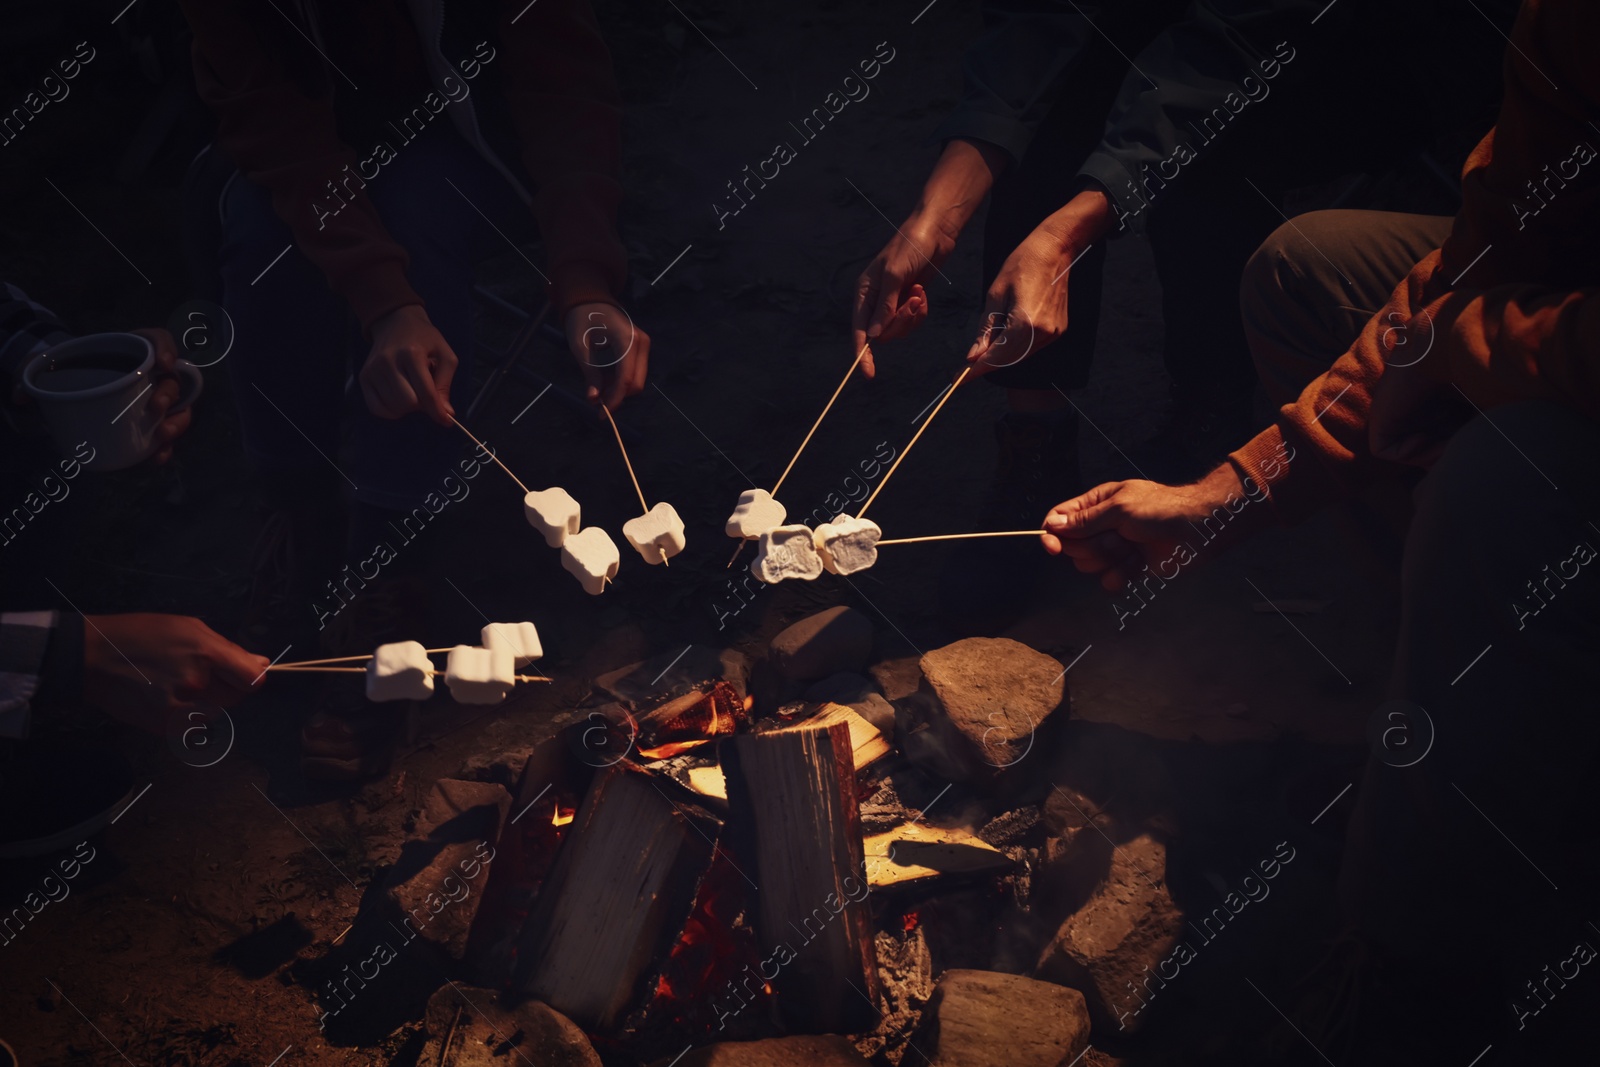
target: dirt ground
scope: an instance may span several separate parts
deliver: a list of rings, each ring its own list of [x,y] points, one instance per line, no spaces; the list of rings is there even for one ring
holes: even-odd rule
[[[728,541],[716,531],[739,490],[770,483],[851,358],[846,318],[852,279],[908,209],[935,150],[928,137],[959,91],[958,53],[979,27],[974,4],[927,5],[683,5],[693,28],[669,5],[600,4],[627,98],[625,233],[634,264],[629,308],[655,339],[651,389],[622,412],[646,493],[674,502],[692,532],[688,551],[665,570],[628,562],[605,597],[586,598],[521,521],[517,489],[495,471],[480,476],[469,500],[432,531],[436,603],[430,643],[472,640],[484,616],[536,620],[557,682],[485,712],[436,700],[389,778],[352,791],[310,785],[296,772],[296,732],[311,689],[277,681],[233,714],[202,759],[163,739],[119,737],[147,788],[61,900],[0,949],[0,1029],[30,1064],[380,1064],[409,1062],[418,1050],[422,1000],[402,990],[358,1026],[323,1035],[308,976],[351,921],[365,883],[397,854],[423,790],[475,758],[531,743],[563,724],[595,673],[689,642],[755,647],[796,616],[833,601],[856,603],[878,620],[883,657],[908,656],[948,640],[933,611],[934,580],[949,551],[936,545],[899,548],[860,581],[763,591],[729,618]],[[1246,551],[1185,575],[1121,629],[1104,593],[1060,567],[1049,574],[1047,603],[1010,632],[1072,664],[1073,714],[1159,762],[1183,813],[1182,840],[1196,872],[1228,872],[1270,852],[1290,797],[1309,787],[1330,803],[1354,774],[1369,714],[1382,698],[1393,624],[1387,598],[1356,569],[1329,520],[1268,534]],[[139,80],[114,31],[95,23],[106,55],[51,125],[28,131],[30,163],[2,153],[13,204],[3,221],[17,279],[84,329],[160,322],[189,293],[175,239],[182,130],[136,182],[119,184],[107,173],[155,88],[122,93],[117,79]],[[225,362],[211,370],[194,428],[170,469],[89,481],[0,556],[9,597],[48,596],[47,578],[83,611],[160,610],[199,614],[227,633],[242,611],[256,511],[242,474]],[[923,331],[881,352],[879,381],[851,385],[783,491],[793,513],[810,512],[887,442],[897,447],[957,367],[977,323],[978,241],[971,239],[946,266]],[[1084,464],[1091,482],[1133,475],[1124,453],[1156,429],[1165,400],[1158,290],[1147,246],[1133,237],[1112,244],[1096,372],[1082,395]],[[605,426],[525,382],[510,382],[475,421],[526,482],[578,487],[594,523],[613,529],[631,515],[632,491]],[[891,536],[969,529],[995,455],[989,425],[1002,408],[998,391],[980,386],[953,398],[873,514]],[[895,50],[866,100],[853,104],[722,229],[713,200],[882,41]],[[530,302],[538,279],[511,253],[483,265],[481,277],[508,300]],[[152,280],[146,286],[48,188],[49,175]],[[43,871],[24,867],[0,877],[6,908],[38,883]],[[1289,618],[1256,606],[1270,597],[1322,602],[1319,611]],[[1311,897],[1326,885],[1333,850],[1324,841],[1305,877]],[[577,382],[566,358],[546,343],[540,358],[561,387]],[[498,343],[513,326],[486,309],[483,333]],[[1280,933],[1265,914],[1247,931],[1253,945]],[[1242,940],[1235,960],[1202,961],[1219,972],[1252,964]]]

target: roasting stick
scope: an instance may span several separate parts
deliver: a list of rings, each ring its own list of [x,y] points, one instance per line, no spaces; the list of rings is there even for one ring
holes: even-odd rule
[[[775,497],[779,489],[835,402],[870,348],[870,343],[862,347],[837,387],[803,440],[781,475],[770,491],[770,495]]]
[[[274,665],[273,669],[283,669],[295,667],[309,667],[358,661],[365,661],[373,658],[373,654],[365,654],[304,661],[293,661],[286,663]],[[452,648],[424,649],[427,655],[448,653]]]
[[[650,507],[642,491],[618,427],[608,407],[602,403],[600,408],[605,414],[612,428],[631,480],[638,496],[643,513],[649,513]],[[664,567],[668,565],[668,558],[663,554],[661,562]],[[610,579],[605,577],[602,581],[602,588]]]
[[[452,415],[450,420],[464,433],[485,453],[521,488],[525,495],[530,492],[525,484],[492,452],[469,430]]]
[[[367,673],[366,668],[360,667],[312,666],[300,666],[285,664],[269,666],[268,671],[295,673]],[[530,676],[516,675],[515,679],[520,682],[552,682],[552,678],[541,676]],[[446,671],[434,670],[429,674],[436,677],[445,675]]]
[[[860,350],[844,376],[771,490],[768,494],[774,497],[808,444],[864,357],[870,350],[870,343]],[[724,569],[730,569],[744,549],[749,539],[741,539]]]
[[[936,405],[880,482],[857,513],[856,518],[862,518],[875,499],[942,408],[970,374],[973,368],[973,364],[968,364],[954,381],[949,389]]]
[[[874,543],[879,547],[886,545],[983,538],[1026,536],[1038,536],[1048,531],[1040,529],[1032,530],[963,533],[880,540]]]

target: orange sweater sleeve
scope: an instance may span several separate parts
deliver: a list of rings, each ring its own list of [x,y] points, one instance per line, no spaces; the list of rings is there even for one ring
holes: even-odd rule
[[[1600,66],[1591,61],[1600,36],[1600,6],[1575,0],[1526,0],[1513,31],[1504,66],[1506,91],[1497,125],[1468,158],[1463,177],[1463,207],[1444,246],[1417,264],[1335,365],[1282,409],[1276,422],[1229,458],[1241,471],[1267,486],[1279,516],[1291,522],[1357,489],[1391,463],[1374,455],[1371,445],[1373,396],[1383,389],[1385,374],[1410,363],[1447,402],[1457,401],[1467,413],[1522,399],[1549,399],[1600,419],[1600,249],[1600,134],[1588,119],[1600,110]],[[1286,446],[1296,458],[1272,480],[1261,475]],[[1420,362],[1396,340],[1428,346]]]

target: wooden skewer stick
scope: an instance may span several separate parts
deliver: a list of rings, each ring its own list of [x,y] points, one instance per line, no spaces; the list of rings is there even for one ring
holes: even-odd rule
[[[295,673],[366,673],[366,669],[357,667],[304,667],[288,665],[274,665],[268,670]],[[521,682],[552,682],[553,678],[542,676],[535,676],[515,675],[515,680]],[[435,670],[427,673],[436,677],[446,675],[445,671]]]
[[[980,532],[937,535],[882,540],[875,542],[876,546],[965,539],[1024,536],[1038,536],[1048,531],[1040,530],[1025,530],[990,532]]]
[[[807,445],[865,355],[870,349],[870,344],[863,346],[843,378],[826,404],[772,489],[769,495],[775,496]]]
[[[520,487],[525,495],[531,490],[492,452],[474,435],[452,415],[450,420],[459,428],[484,452]]]
[[[644,512],[648,512],[650,507],[643,494],[630,460],[618,427],[608,407],[602,403],[601,408],[612,428],[626,466],[642,508]]]
[[[725,566],[725,569],[730,569],[742,553],[746,545],[750,543],[752,539],[740,539],[737,544],[734,552]]]
[[[939,401],[907,444],[873,492],[857,513],[856,517],[861,518],[881,491],[945,404],[951,398],[973,369],[973,365],[969,364],[954,381],[949,389]]]
[[[642,508],[642,512],[647,514],[650,510],[650,506],[646,501],[632,465],[618,427],[609,409],[605,404],[600,404],[601,408],[610,423],[629,474]],[[662,565],[669,565],[668,559],[663,552]]]
[[[369,660],[373,658],[373,654],[365,654],[304,661],[296,661],[274,665],[272,669],[284,669],[294,667],[308,667],[329,664],[344,663]],[[448,653],[452,648],[424,649],[427,655]]]

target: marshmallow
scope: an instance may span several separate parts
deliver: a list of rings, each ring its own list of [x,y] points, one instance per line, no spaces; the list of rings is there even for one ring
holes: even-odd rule
[[[682,551],[686,543],[684,523],[670,504],[663,502],[654,506],[646,513],[625,523],[622,528],[624,536],[649,564],[661,563]]]
[[[567,536],[578,533],[581,527],[581,509],[577,501],[563,488],[555,487],[539,492],[528,492],[524,499],[525,516],[530,525],[542,533],[550,547],[561,547]]]
[[[375,702],[403,700],[428,700],[434,691],[433,666],[422,644],[414,640],[380,645],[366,667],[366,698]]]
[[[785,507],[764,490],[752,489],[741,493],[736,507],[725,525],[725,533],[732,538],[755,539],[770,530],[783,524],[787,514]]]
[[[562,548],[562,562],[564,567],[578,578],[586,592],[596,596],[603,591],[605,579],[614,578],[620,562],[619,550],[608,534],[598,527],[587,527],[567,537]]]
[[[814,534],[810,527],[797,524],[776,527],[760,535],[758,553],[750,568],[753,574],[764,582],[771,584],[790,578],[811,580],[820,576],[825,568],[815,546]]]
[[[462,704],[494,704],[503,700],[515,684],[514,654],[508,649],[492,649],[458,645],[451,649],[448,658],[445,678],[453,699]]]
[[[877,543],[882,535],[881,528],[872,521],[841,514],[830,523],[820,524],[815,531],[815,544],[826,570],[831,573],[846,575],[871,567],[877,560]]]
[[[533,623],[524,621],[515,623],[490,623],[482,628],[481,635],[484,647],[492,652],[504,649],[511,652],[516,667],[520,669],[542,657],[542,645],[537,631]]]

